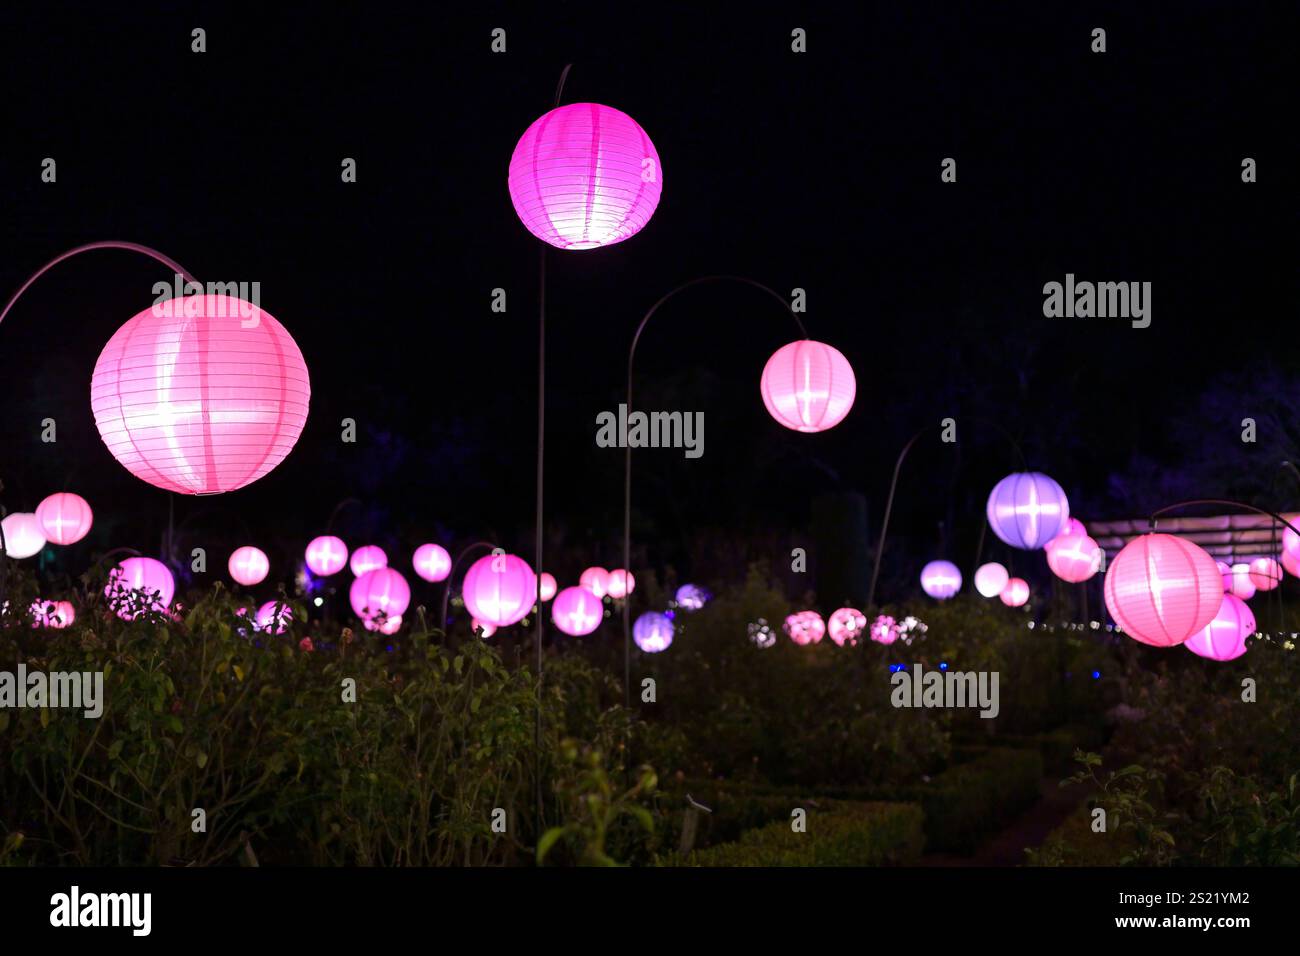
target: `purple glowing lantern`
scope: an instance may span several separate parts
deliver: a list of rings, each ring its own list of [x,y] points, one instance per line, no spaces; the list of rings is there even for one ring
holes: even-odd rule
[[[936,560],[926,564],[922,570],[920,578],[922,587],[926,594],[937,600],[947,600],[959,592],[962,582],[962,575],[956,565],[946,560]]]
[[[710,599],[711,595],[706,589],[695,584],[687,583],[679,587],[675,594],[675,601],[678,606],[688,611],[695,611],[701,609]]]
[[[639,649],[646,653],[657,653],[666,649],[673,641],[674,625],[666,615],[660,612],[648,611],[638,617],[633,627],[633,638]]]
[[[989,523],[997,537],[1010,546],[1024,550],[1041,548],[1064,529],[1069,517],[1068,501],[1062,487],[1049,476],[1036,472],[1018,472],[1005,477],[993,489],[988,500],[986,511]]]

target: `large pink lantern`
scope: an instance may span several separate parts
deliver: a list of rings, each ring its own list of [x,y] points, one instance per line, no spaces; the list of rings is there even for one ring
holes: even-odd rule
[[[596,630],[603,618],[604,610],[602,600],[584,587],[569,587],[558,593],[552,606],[552,619],[556,626],[564,633],[571,636],[584,636]]]
[[[1081,583],[1093,577],[1100,569],[1103,557],[1103,552],[1094,539],[1085,534],[1066,533],[1053,538],[1045,547],[1048,565],[1056,576],[1069,583]]]
[[[537,598],[537,577],[524,559],[514,555],[495,553],[481,558],[471,566],[464,579],[462,593],[465,604],[474,619],[501,627],[509,626],[521,620],[532,610]]]
[[[349,593],[350,603],[355,613],[364,621],[384,616],[391,617],[403,614],[409,605],[411,596],[409,584],[399,572],[391,568],[384,567],[370,570],[353,581]]]
[[[264,552],[254,546],[244,546],[235,550],[231,555],[228,562],[228,570],[233,580],[244,586],[253,586],[264,580],[269,572],[269,559]]]
[[[1180,644],[1212,622],[1222,604],[1222,578],[1211,555],[1191,542],[1172,535],[1155,533],[1133,539],[1116,556],[1105,576],[1104,595],[1106,605],[1112,617],[1134,639],[1153,646],[1166,647]]]
[[[1000,599],[1007,607],[1021,607],[1027,602],[1030,595],[1030,588],[1027,582],[1021,578],[1010,578],[999,595]]]
[[[0,523],[0,531],[3,535],[4,550],[8,557],[15,559],[23,559],[37,554],[45,547],[47,540],[42,530],[40,521],[35,513],[15,512],[6,516]]]
[[[1215,567],[1219,567],[1223,583],[1224,590],[1243,600],[1248,600],[1254,597],[1257,589],[1251,579],[1249,564],[1241,563],[1233,565],[1225,571],[1217,562]]]
[[[1300,578],[1300,554],[1287,550],[1283,550],[1280,555],[1280,562],[1286,573],[1296,577]]]
[[[376,545],[366,545],[355,550],[350,558],[349,565],[352,572],[358,578],[373,570],[388,567],[388,558],[383,549]]]
[[[978,567],[974,577],[974,584],[978,593],[987,598],[997,597],[1006,585],[1010,575],[1004,566],[996,562],[991,562]]]
[[[340,571],[347,565],[349,554],[347,546],[339,537],[329,535],[315,537],[308,545],[305,552],[305,561],[308,568],[314,575],[323,577],[330,576]]]
[[[220,295],[194,296],[158,302],[126,322],[107,343],[97,361],[92,378],[91,401],[97,429],[113,456],[138,478],[165,490],[188,494],[213,494],[238,489],[268,474],[292,451],[306,420],[310,395],[309,373],[295,341],[275,318],[249,301]]]
[[[819,432],[831,428],[843,420],[852,407],[856,392],[856,384],[853,369],[844,355],[832,346],[811,340],[800,340],[781,347],[767,361],[760,380],[760,390],[766,408],[776,421],[788,428],[803,432]]]
[[[1282,577],[1282,569],[1277,560],[1269,557],[1258,557],[1249,564],[1249,577],[1251,582],[1258,590],[1267,591],[1274,589],[1279,585]]]
[[[815,610],[805,610],[788,615],[784,623],[784,630],[794,643],[801,645],[814,644],[820,642],[825,633],[825,625],[821,617]]]
[[[633,627],[633,638],[639,649],[646,653],[659,653],[672,644],[675,629],[671,619],[661,612],[648,611],[638,617]]]
[[[1227,661],[1239,657],[1246,652],[1246,639],[1255,632],[1256,624],[1253,614],[1243,600],[1225,592],[1220,609],[1214,619],[1202,630],[1194,634],[1185,641],[1183,646],[1202,657],[1218,661]]]
[[[1000,540],[1015,548],[1032,550],[1042,547],[1059,533],[1066,525],[1069,515],[1068,501],[1062,487],[1049,476],[1036,472],[1018,472],[1005,477],[995,486],[988,499],[986,511],[990,525]]]
[[[529,233],[560,249],[582,250],[615,244],[642,230],[656,209],[662,189],[662,171],[656,149],[642,128],[627,113],[595,103],[576,103],[559,107],[538,118],[521,136],[509,164],[508,187],[515,210]]]
[[[579,584],[590,591],[598,597],[602,598],[609,593],[610,572],[600,566],[592,566],[583,571],[579,579]]]
[[[143,612],[165,613],[169,611],[175,592],[175,582],[172,573],[162,562],[146,557],[131,557],[122,561],[111,570],[105,591],[110,607],[122,620],[131,620]]]
[[[611,598],[620,599],[624,598],[635,590],[635,576],[623,569],[616,569],[609,572],[607,592]]]
[[[90,507],[84,498],[74,493],[60,492],[46,497],[38,506],[35,513],[45,538],[51,543],[58,545],[69,545],[84,538],[90,530],[93,522],[93,515]]]
[[[295,615],[292,607],[280,600],[272,600],[261,605],[255,615],[254,622],[257,630],[279,635],[285,634],[294,620]]]
[[[445,580],[451,570],[451,558],[447,550],[440,545],[433,543],[426,543],[417,548],[413,556],[413,565],[418,576],[429,582],[439,582]]]
[[[539,597],[542,602],[546,602],[554,598],[557,592],[557,582],[553,575],[547,572],[543,572],[540,576],[539,581]]]
[[[856,608],[844,607],[837,610],[830,615],[827,624],[827,632],[832,640],[839,646],[856,646],[859,637],[866,629],[866,619],[864,614]]]
[[[955,595],[960,589],[962,582],[961,572],[954,563],[944,560],[936,560],[926,564],[922,570],[920,578],[922,587],[926,594],[937,600],[945,600]]]

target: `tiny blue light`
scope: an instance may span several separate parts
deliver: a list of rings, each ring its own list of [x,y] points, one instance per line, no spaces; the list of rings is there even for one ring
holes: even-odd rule
[[[393,653],[394,649],[392,645],[387,645],[386,649],[388,653]]]
[[[948,666],[946,662],[941,662],[939,666],[940,670],[947,670]]]
[[[670,609],[663,612],[664,616],[671,620],[675,617],[675,612]]]
[[[1093,679],[1100,679],[1101,676],[1100,671],[1094,670],[1092,674]]]

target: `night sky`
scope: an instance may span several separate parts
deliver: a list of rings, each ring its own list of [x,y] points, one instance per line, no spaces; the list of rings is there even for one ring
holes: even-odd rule
[[[1029,465],[1057,477],[1084,519],[1137,516],[1187,494],[1243,494],[1291,508],[1300,489],[1276,464],[1298,447],[1296,181],[1294,13],[1289,4],[1070,5],[1018,4],[785,5],[778,13],[690,4],[505,6],[479,2],[469,12],[324,6],[293,16],[185,5],[159,12],[103,8],[66,15],[7,9],[0,31],[4,132],[0,161],[0,298],[60,251],[91,240],[124,239],[159,248],[205,281],[261,281],[262,303],[296,338],[312,374],[312,410],[296,450],[264,480],[228,496],[174,501],[186,546],[254,544],[295,557],[346,498],[334,530],[404,550],[430,538],[454,546],[487,537],[530,556],[534,487],[538,243],[517,220],[505,184],[517,138],[551,105],[561,68],[572,62],[564,102],[598,101],[629,112],[652,137],[663,163],[663,201],[644,232],[605,251],[548,253],[548,546],[574,566],[619,564],[623,451],[595,447],[595,415],[620,403],[631,334],[644,311],[672,286],[705,273],[740,273],[782,292],[804,287],[810,336],[836,345],[855,366],[859,393],[848,420],[823,436],[788,433],[764,412],[757,383],[766,357],[795,336],[788,314],[758,291],[722,283],[686,292],[660,311],[638,348],[637,407],[705,412],[704,458],[658,449],[636,454],[636,536],[645,564],[707,577],[803,541],[820,496],[862,494],[874,536],[897,451],[918,427],[958,418],[958,449],[925,438],[904,467],[895,520],[899,563],[945,549],[969,565],[989,488],[1019,462],[988,418],[1017,436]],[[102,446],[89,408],[89,378],[100,349],[119,325],[149,305],[165,269],[130,253],[95,252],[60,265],[29,291],[0,329],[0,477],[8,510],[29,510],[55,489],[80,491],[98,511],[90,546],[158,550],[169,496],[131,477]],[[1083,280],[1152,282],[1152,326],[1140,330],[1119,319],[1044,319],[1042,286],[1069,273]],[[1239,423],[1248,414],[1269,420],[1256,446],[1241,445]],[[357,419],[359,442],[340,442],[341,418]],[[808,53],[790,52],[792,28],[807,29]],[[340,182],[342,158],[357,159],[358,183]],[[1093,27],[1107,29],[1107,53],[1089,52]],[[208,53],[190,52],[192,28],[206,28]],[[44,417],[57,419],[58,443],[39,441]],[[737,552],[705,567],[711,540]],[[958,182],[939,182],[944,157],[957,159]],[[508,313],[490,312],[493,288],[507,289]],[[1259,182],[1241,182],[1241,160],[1256,158]],[[39,180],[44,157],[57,159],[57,184]],[[507,53],[490,52],[492,28],[507,30]]]

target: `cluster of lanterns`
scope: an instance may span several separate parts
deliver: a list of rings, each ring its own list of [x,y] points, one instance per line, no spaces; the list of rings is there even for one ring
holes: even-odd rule
[[[50,495],[41,501],[34,512],[16,512],[8,515],[0,522],[6,555],[14,559],[24,559],[36,555],[49,544],[64,546],[80,541],[89,533],[93,523],[93,513],[85,499],[74,493],[61,492]]]

